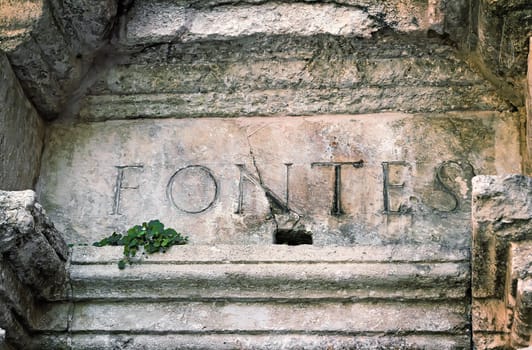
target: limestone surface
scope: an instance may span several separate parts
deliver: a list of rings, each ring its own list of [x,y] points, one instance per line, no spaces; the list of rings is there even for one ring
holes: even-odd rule
[[[520,163],[517,121],[510,114],[476,113],[412,115],[400,113],[310,117],[214,118],[116,121],[88,124],[56,125],[50,130],[38,187],[40,200],[69,242],[92,243],[117,230],[122,231],[143,221],[157,219],[189,236],[191,244],[266,244],[279,243],[296,244],[298,239],[321,246],[332,244],[340,245],[438,242],[449,247],[469,247],[470,227],[470,180],[476,174],[520,172]]]
[[[130,349],[198,349],[321,349],[325,348],[396,349],[445,349],[468,348],[467,282],[469,278],[468,251],[443,249],[437,244],[420,246],[408,245],[339,247],[235,245],[194,245],[174,246],[166,254],[155,254],[138,259],[124,270],[119,270],[116,264],[122,253],[120,247],[102,247],[73,246],[69,269],[71,294],[67,300],[49,303],[33,329],[39,349],[61,349],[71,346],[78,350],[126,346]]]
[[[362,41],[370,43],[377,38],[381,41],[396,41],[398,36],[405,38],[411,44],[418,44],[430,38],[439,38],[441,44],[455,51],[459,47],[467,60],[482,72],[483,79],[491,82],[504,101],[499,107],[505,109],[523,106],[523,93],[520,87],[526,70],[527,38],[530,34],[530,5],[525,1],[502,1],[476,0],[469,3],[459,0],[433,0],[429,1],[397,0],[390,1],[358,0],[296,2],[199,0],[194,2],[132,0],[64,1],[4,0],[0,14],[0,46],[7,54],[26,93],[44,117],[52,119],[60,115],[76,118],[77,105],[95,81],[106,76],[107,69],[137,60],[149,65],[150,61],[145,59],[145,53],[154,50],[161,51],[160,58],[171,57],[175,46],[186,51],[182,58],[201,55],[201,46],[205,45],[216,51],[219,45],[230,42],[238,46],[242,58],[248,54],[258,39],[270,40],[273,44],[262,48],[266,51],[281,47],[283,39],[298,40],[302,38],[322,39],[327,36],[345,39],[356,46]],[[487,95],[485,86],[481,91],[470,91],[470,98]],[[321,112],[340,113],[354,112],[343,107],[343,111],[326,110]],[[339,49],[331,48],[328,52],[332,61]],[[217,101],[221,96],[206,95],[204,100]],[[434,99],[421,104],[431,104],[439,101]],[[468,96],[467,91],[459,91],[462,95]],[[402,110],[414,111],[412,106]]]

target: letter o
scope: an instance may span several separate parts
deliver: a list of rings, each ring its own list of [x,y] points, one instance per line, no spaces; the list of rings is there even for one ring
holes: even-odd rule
[[[186,213],[193,214],[201,213],[213,206],[218,196],[218,184],[210,169],[204,166],[198,165],[190,165],[176,171],[171,177],[167,186],[167,196],[170,202],[179,210]]]

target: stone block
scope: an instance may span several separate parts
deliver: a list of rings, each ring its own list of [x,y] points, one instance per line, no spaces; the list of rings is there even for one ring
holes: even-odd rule
[[[72,321],[72,332],[80,331],[105,332],[196,333],[203,332],[214,333],[225,332],[230,333],[242,331],[254,333],[276,332],[280,333],[293,332],[297,333],[318,332],[341,334],[363,332],[396,332],[399,328],[405,332],[438,332],[458,333],[467,326],[467,315],[463,306],[416,303],[411,304],[407,303],[346,303],[342,304],[322,302],[316,303],[258,303],[214,301],[210,303],[190,302],[156,302],[149,303],[124,302],[76,303]],[[388,315],[382,319],[380,315]]]
[[[473,292],[475,297],[500,297],[504,294],[505,281],[507,277],[507,259],[511,241],[522,241],[531,239],[532,215],[532,208],[530,201],[532,192],[532,179],[519,175],[501,177],[491,176],[478,176],[473,179],[473,255],[472,259],[473,271]]]
[[[410,112],[435,112],[455,110],[509,110],[507,102],[495,95],[493,87],[452,49],[436,39],[424,38],[413,43],[400,36],[356,40],[332,35],[308,36],[264,36],[253,35],[224,40],[166,44],[149,48],[133,55],[125,62],[113,66],[106,75],[98,79],[81,102],[80,118],[86,121],[99,121],[112,119],[186,117],[222,116],[223,117],[269,115],[355,114],[380,112],[390,110]]]
[[[189,6],[167,1],[136,1],[128,15],[127,20],[126,35],[123,39],[125,45],[134,45],[176,41],[198,41],[208,39],[224,39],[255,34],[268,35],[296,35],[303,36],[327,34],[367,38],[382,28],[390,28],[399,32],[421,31],[443,24],[442,16],[429,16],[427,5],[412,1],[389,1],[384,4],[379,1],[366,1],[362,6],[358,1],[354,4],[350,1],[341,1],[333,5],[326,3],[283,3],[279,4],[244,2],[237,6],[216,1],[198,1],[194,6]],[[432,6],[433,10],[438,6]]]
[[[519,348],[530,345],[530,336],[532,325],[532,311],[530,300],[531,280],[532,224],[532,178],[520,175],[510,176],[478,176],[473,179],[473,195],[472,216],[473,220],[472,279],[473,311],[473,337],[476,349]]]
[[[469,247],[470,227],[470,181],[474,174],[520,172],[518,122],[511,114],[479,113],[410,115],[395,113],[368,115],[344,115],[305,117],[140,120],[53,126],[50,130],[38,187],[40,200],[59,229],[72,243],[92,243],[117,230],[122,231],[136,224],[156,218],[189,236],[191,244],[256,244],[291,243],[282,239],[282,234],[303,235],[319,246],[335,245],[438,244],[451,248]]]
[[[439,244],[426,244],[421,247],[417,245],[397,245],[377,246],[359,245],[350,247],[338,246],[327,246],[319,247],[308,245],[293,246],[283,245],[269,245],[265,246],[229,244],[228,245],[218,244],[214,246],[208,245],[186,245],[172,248],[163,254],[153,254],[138,260],[142,263],[165,264],[183,264],[246,263],[294,263],[298,262],[309,263],[315,262],[330,263],[398,263],[449,262],[461,263],[469,261],[469,249],[443,249]],[[122,251],[120,247],[111,247],[73,246],[71,260],[72,265],[92,265],[116,263],[121,257]]]

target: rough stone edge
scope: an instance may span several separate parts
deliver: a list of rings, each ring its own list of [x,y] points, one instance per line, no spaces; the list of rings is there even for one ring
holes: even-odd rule
[[[68,280],[67,264],[68,260],[68,248],[61,235],[47,217],[43,209],[36,201],[36,193],[30,190],[24,191],[0,191],[0,326],[5,332],[0,340],[0,350],[27,349],[39,349],[33,345],[33,331],[46,310],[46,305],[43,301],[62,299],[67,292]]]
[[[473,307],[472,318],[474,347],[478,350],[506,348],[512,348],[530,345],[525,343],[532,336],[532,319],[529,315],[532,302],[529,301],[528,287],[523,287],[526,279],[519,279],[515,301],[511,294],[512,288],[508,287],[509,275],[517,275],[512,270],[510,249],[513,242],[532,241],[532,178],[521,175],[510,175],[506,176],[476,176],[472,182],[472,217],[473,233],[472,256],[472,285]]]
[[[121,345],[129,341],[132,350],[150,349],[167,350],[179,349],[184,350],[210,349],[223,350],[229,350],[241,348],[246,349],[253,349],[274,350],[295,348],[300,349],[328,349],[328,345],[332,349],[377,349],[444,350],[465,349],[469,347],[469,341],[468,336],[450,336],[440,335],[422,336],[412,335],[402,336],[398,335],[354,336],[334,336],[304,335],[296,338],[291,335],[239,335],[229,334],[200,336],[196,335],[168,335],[164,336],[123,334],[107,335],[100,334],[82,335],[75,334],[71,336],[44,335],[39,337],[42,346],[41,350],[52,349],[71,349],[70,344],[77,350],[110,348]]]
[[[529,39],[529,49],[528,64],[526,84],[525,88],[526,104],[526,137],[527,155],[526,160],[527,158],[527,173],[531,175],[532,169],[532,36]]]
[[[36,193],[30,190],[24,191],[0,191],[0,240],[2,244],[0,251],[21,282],[28,286],[36,297],[51,300],[55,299],[62,294],[68,276],[66,266],[68,255],[68,248],[61,235],[46,216],[44,210],[36,201]]]
[[[517,348],[524,347],[531,345],[532,327],[532,276],[525,279],[520,279],[517,285],[516,302],[515,302],[513,322],[511,332],[511,345]]]

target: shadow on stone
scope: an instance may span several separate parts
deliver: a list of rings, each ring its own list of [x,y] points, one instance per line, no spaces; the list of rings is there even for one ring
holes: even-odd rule
[[[295,246],[305,244],[313,244],[312,233],[307,231],[301,230],[296,230],[280,229],[275,231],[274,240],[274,244],[286,244],[291,246]]]

